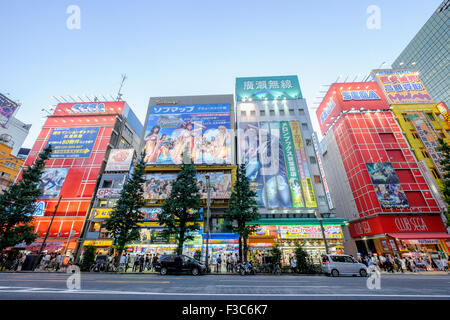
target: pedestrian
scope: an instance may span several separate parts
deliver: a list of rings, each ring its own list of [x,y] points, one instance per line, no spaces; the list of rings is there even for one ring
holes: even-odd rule
[[[391,272],[394,273],[394,264],[392,260],[391,259],[390,255],[387,255],[386,260],[386,266],[387,272]]]
[[[156,253],[153,257],[152,264],[152,269],[154,270],[158,260],[158,256]]]
[[[404,272],[402,266],[402,264],[398,256],[399,255],[395,256],[394,260],[396,267],[397,270],[395,271],[400,272],[400,270],[403,274]]]
[[[56,257],[56,271],[59,271],[60,267],[61,269],[62,260],[62,256],[59,252],[58,255]]]
[[[295,273],[296,273],[296,259],[292,256],[290,260],[290,264],[292,272]]]
[[[133,272],[136,272],[137,269],[139,264],[139,256],[137,253],[134,258],[133,269],[132,268]]]
[[[145,261],[145,266],[144,271],[146,268],[148,272],[151,269],[151,265],[150,261],[151,262],[150,258],[148,254],[146,254]]]
[[[144,267],[145,259],[143,255],[140,255],[139,260],[139,272],[142,272]]]
[[[217,260],[216,259],[217,265],[217,272],[220,273],[221,266],[222,260],[220,255],[219,253]]]
[[[386,259],[384,255],[380,255],[379,257],[380,263],[381,266],[384,271],[386,271]]]
[[[444,271],[448,271],[448,260],[444,257],[446,256],[443,256],[442,261],[442,263]]]

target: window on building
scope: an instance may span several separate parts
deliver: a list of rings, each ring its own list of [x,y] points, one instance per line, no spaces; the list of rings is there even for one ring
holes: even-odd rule
[[[284,116],[285,114],[285,113],[284,109],[280,109],[279,112],[280,116]]]
[[[307,123],[302,123],[302,127],[305,131],[306,129],[307,131],[308,127]]]
[[[427,118],[431,121],[435,121],[435,119],[433,113],[429,112],[424,113],[426,114]]]
[[[275,116],[275,110],[269,110],[270,117],[271,116]]]
[[[289,115],[295,115],[294,109],[289,109]]]
[[[405,191],[405,194],[408,200],[410,207],[425,207],[426,205],[425,199],[420,191]]]
[[[386,150],[389,162],[405,162],[405,158],[401,150],[399,149],[389,149],[387,150]]]
[[[246,116],[246,111],[241,111],[241,116],[244,117]]]
[[[320,184],[321,183],[321,179],[319,175],[314,175],[314,180],[316,184]]]
[[[399,179],[400,183],[415,183],[415,180],[413,175],[410,169],[396,169],[395,172],[397,175]]]
[[[100,200],[98,204],[98,205],[100,208],[104,208],[107,207],[108,201],[106,200]]]
[[[412,135],[414,139],[418,139],[418,137],[417,133],[413,128],[411,131],[411,135]]]
[[[393,133],[379,133],[379,136],[383,144],[384,143],[395,143],[396,141],[395,137]]]
[[[260,116],[265,116],[265,110],[260,110]]]
[[[410,121],[406,113],[402,113],[402,118],[403,116],[404,121],[409,122]]]
[[[310,159],[310,163],[312,164],[316,164],[317,162],[315,157],[313,156],[311,156]]]
[[[435,179],[441,179],[440,175],[439,174],[435,168],[431,168],[430,171]]]
[[[250,113],[251,116],[255,116],[256,115],[256,111],[255,110],[251,110]]]
[[[420,149],[423,156],[423,157],[427,158],[431,158],[430,157],[428,153],[425,148],[422,148]]]
[[[438,136],[444,139],[446,138],[445,133],[444,135],[443,130],[439,130],[441,129],[437,130],[436,130],[438,135],[440,135]]]
[[[112,180],[104,180],[103,183],[102,188],[112,188],[113,182]]]
[[[304,116],[305,114],[305,113],[304,109],[300,108],[298,109],[299,115],[300,115]]]

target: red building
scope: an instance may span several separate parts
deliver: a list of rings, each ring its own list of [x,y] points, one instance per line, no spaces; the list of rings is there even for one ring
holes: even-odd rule
[[[47,251],[73,251],[77,246],[92,200],[97,188],[98,181],[104,169],[110,149],[115,148],[133,148],[138,149],[142,130],[142,125],[125,101],[117,102],[73,103],[62,103],[58,104],[53,114],[48,117],[24,165],[31,165],[47,145],[51,143],[53,151],[51,157],[47,162],[41,184],[42,198],[38,200],[44,203],[44,212],[34,219],[35,229],[39,236],[38,240],[27,249],[37,252],[47,231],[60,196],[61,200],[50,228],[46,247]]]
[[[448,236],[441,218],[441,212],[429,188],[414,156],[377,82],[361,82],[357,83],[333,83],[316,112],[324,139],[321,144],[321,151],[328,183],[338,216],[349,219],[350,223],[346,236],[352,238],[355,242],[347,242],[346,252],[354,254],[358,252],[364,254],[371,253],[433,256],[437,258],[439,254],[448,254],[448,249],[444,241]]]

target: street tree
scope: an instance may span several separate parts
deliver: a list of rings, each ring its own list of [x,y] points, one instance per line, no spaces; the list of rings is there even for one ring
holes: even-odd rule
[[[443,185],[442,190],[441,190],[447,205],[450,206],[450,147],[442,138],[438,138],[439,144],[438,150],[441,152],[442,156],[440,163],[443,167],[444,173],[442,177]],[[448,210],[445,213],[447,220],[447,227],[450,227],[450,216]]]
[[[32,214],[36,206],[36,200],[42,195],[42,191],[39,186],[46,162],[49,158],[52,150],[50,145],[42,151],[31,166],[27,166],[23,171],[21,178],[14,183],[9,185],[0,195],[0,253],[4,248],[16,245],[23,242],[30,244],[37,238],[37,234],[33,230],[34,228],[32,224],[33,218]]]
[[[251,189],[249,180],[246,174],[246,164],[241,164],[237,169],[236,178],[232,193],[229,201],[229,205],[226,210],[226,218],[228,222],[228,227],[235,233],[239,235],[239,256],[242,261],[247,261],[248,249],[248,238],[251,233],[255,232],[257,225],[247,225],[248,222],[258,220],[260,217],[256,197],[256,192]]]
[[[139,231],[140,227],[138,224],[143,221],[144,215],[141,209],[144,204],[144,190],[143,186],[145,182],[145,160],[144,162],[145,154],[144,152],[140,157],[132,172],[131,177],[128,177],[122,188],[119,199],[114,207],[110,217],[105,223],[105,227],[110,233],[113,239],[113,244],[116,251],[116,264],[118,264],[126,245],[131,241],[138,240],[140,236]]]
[[[297,269],[299,273],[308,273],[310,270],[309,256],[308,254],[303,248],[300,243],[296,243],[295,255],[297,267]]]
[[[177,243],[176,253],[182,255],[184,243],[194,239],[193,233],[200,229],[200,221],[201,217],[200,208],[200,198],[196,175],[196,170],[191,159],[187,159],[183,155],[183,162],[181,166],[181,170],[178,174],[176,179],[171,184],[171,192],[162,206],[162,212],[158,217],[160,225],[166,227],[160,234],[167,240],[175,239]]]

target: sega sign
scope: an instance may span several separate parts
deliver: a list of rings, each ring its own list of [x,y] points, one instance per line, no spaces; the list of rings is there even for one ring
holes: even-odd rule
[[[358,100],[381,100],[381,98],[376,94],[374,90],[359,90],[357,91],[342,91],[341,93],[343,101]]]
[[[91,104],[77,104],[73,105],[70,109],[70,113],[104,113],[105,111],[105,107],[104,103],[93,103]]]
[[[328,116],[332,111],[336,105],[336,104],[331,97],[328,103],[327,103],[325,108],[320,116],[321,123],[323,123],[326,119]]]

